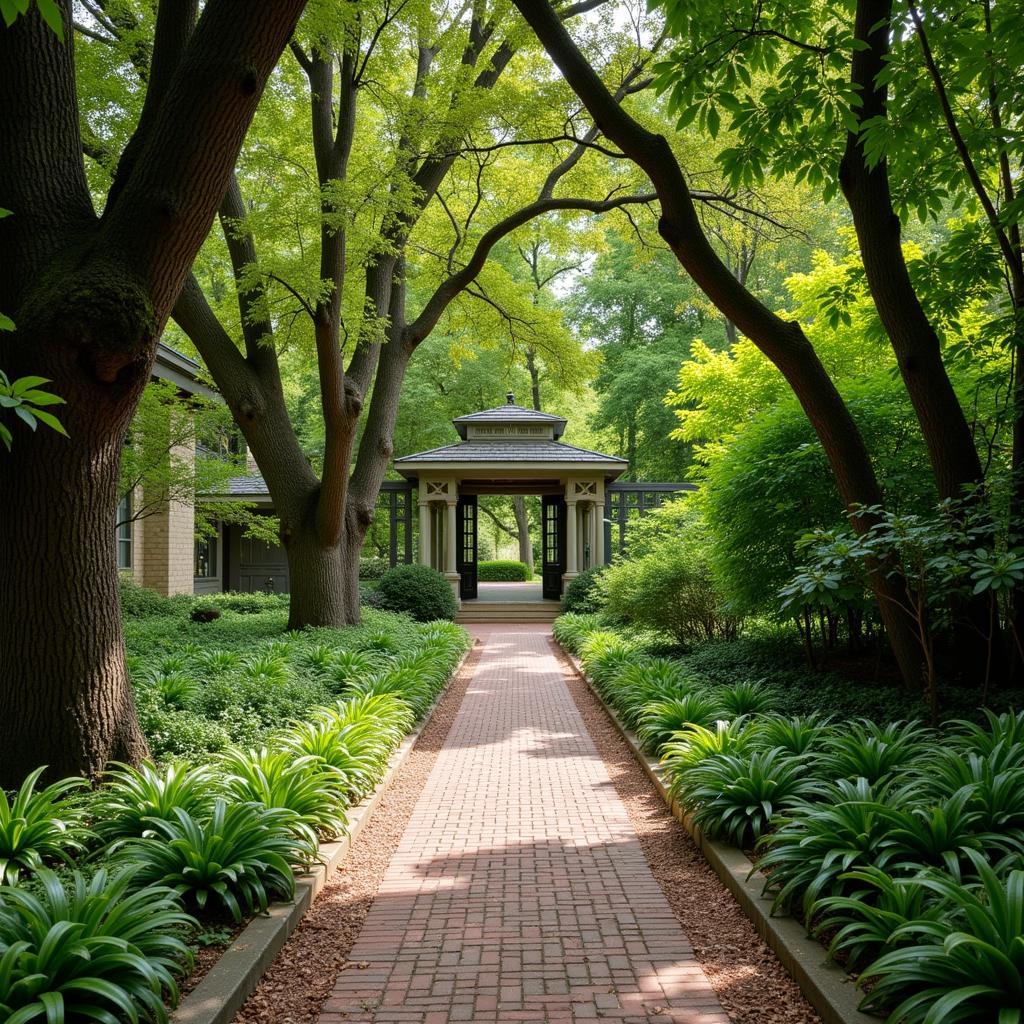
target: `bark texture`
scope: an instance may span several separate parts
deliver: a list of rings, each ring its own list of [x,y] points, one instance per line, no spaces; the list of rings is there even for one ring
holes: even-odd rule
[[[692,278],[726,318],[755,343],[785,377],[812,424],[827,455],[841,495],[847,507],[881,505],[882,495],[869,455],[857,427],[829,375],[799,325],[775,316],[733,275],[718,256],[701,227],[684,173],[665,138],[644,128],[625,111],[581,53],[548,2],[514,0],[517,8],[535,32],[602,132],[649,176],[662,207],[658,230]],[[880,567],[872,573],[872,584],[895,658],[906,683],[918,689],[922,684],[922,656],[909,619],[898,607],[899,583]],[[859,531],[869,526],[866,517],[854,515],[850,522]]]
[[[96,773],[110,757],[135,761],[145,752],[125,668],[113,530],[122,444],[150,370],[161,330],[208,228],[267,79],[304,5],[300,0],[209,0],[193,32],[196,4],[164,1],[158,14],[149,96],[134,139],[127,148],[101,219],[93,211],[82,160],[69,3],[63,2],[64,44],[43,24],[36,8],[0,32],[0,203],[14,214],[0,221],[0,308],[17,323],[17,331],[0,337],[0,366],[11,376],[44,375],[67,404],[56,409],[71,438],[43,428],[33,434],[15,421],[14,453],[0,464],[0,688],[0,787],[13,785],[40,763],[50,764],[51,774]]]

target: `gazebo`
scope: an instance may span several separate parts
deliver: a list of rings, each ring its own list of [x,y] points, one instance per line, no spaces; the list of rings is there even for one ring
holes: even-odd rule
[[[577,447],[560,441],[567,422],[565,418],[519,406],[510,392],[504,405],[458,417],[452,422],[460,438],[459,442],[394,459],[396,471],[417,488],[419,516],[419,561],[443,572],[461,599],[477,598],[477,501],[480,494],[539,495],[542,502],[542,595],[545,600],[559,600],[565,584],[586,568],[606,562],[604,514],[607,487],[629,468],[626,459]]]

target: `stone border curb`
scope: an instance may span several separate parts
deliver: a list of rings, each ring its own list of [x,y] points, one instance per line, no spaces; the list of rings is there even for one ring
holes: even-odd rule
[[[656,787],[674,817],[681,823],[725,886],[735,898],[758,932],[799,986],[804,995],[826,1024],[879,1024],[880,1018],[861,1012],[858,1007],[860,999],[853,982],[841,968],[827,961],[820,943],[808,937],[802,924],[791,917],[776,917],[771,914],[772,900],[762,895],[765,877],[742,851],[709,838],[694,824],[678,801],[671,797],[662,766],[644,752],[636,735],[622,723],[613,709],[606,704],[575,656],[558,645],[573,668],[591,691]]]
[[[304,874],[296,877],[294,901],[272,904],[267,914],[253,919],[249,923],[171,1015],[172,1024],[229,1024],[256,987],[260,979],[310,908],[316,896],[343,862],[376,806],[395,778],[452,682],[458,675],[479,641],[475,639],[452,672],[446,684],[414,730],[407,735],[393,753],[384,776],[373,792],[348,811],[349,832],[337,841],[321,843],[319,853],[323,862]]]

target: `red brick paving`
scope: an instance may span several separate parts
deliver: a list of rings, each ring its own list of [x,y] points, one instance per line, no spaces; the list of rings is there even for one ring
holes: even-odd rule
[[[487,630],[483,657],[346,965],[322,1011],[319,1024],[447,1024],[451,1022],[588,1022],[723,1024],[729,1023],[649,867],[623,806],[570,695],[543,630]]]

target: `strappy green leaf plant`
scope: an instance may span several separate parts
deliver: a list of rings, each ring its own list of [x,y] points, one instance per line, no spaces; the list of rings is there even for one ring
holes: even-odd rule
[[[809,776],[800,760],[776,748],[768,751],[758,751],[740,756],[718,755],[704,761],[682,776],[676,790],[686,806],[692,810],[695,824],[714,838],[722,839],[740,848],[747,848],[765,833],[773,817],[802,801],[814,800],[822,791],[822,785]]]
[[[872,985],[861,1006],[869,1012],[889,1012],[888,1024],[1020,1024],[1024,1019],[1024,870],[1013,870],[1002,880],[980,852],[970,852],[980,884],[965,885],[938,872],[913,880],[945,904],[947,912],[935,918],[928,916],[908,921],[892,931],[891,941],[899,946],[885,953],[864,969],[860,982]]]
[[[154,820],[176,822],[175,810],[181,810],[198,819],[208,816],[222,787],[209,766],[190,767],[187,763],[174,763],[161,768],[145,760],[138,768],[115,761],[104,775],[103,784],[92,799],[90,810],[95,823],[93,827],[107,844],[154,834]]]
[[[910,767],[927,753],[934,734],[917,722],[899,722],[882,725],[866,720],[848,723],[829,737],[821,756],[821,771],[827,777],[843,779],[865,778],[871,783],[882,781],[898,770]]]
[[[713,727],[716,721],[728,717],[722,707],[714,697],[696,691],[679,696],[652,702],[643,706],[638,717],[638,735],[645,749],[653,753],[657,752],[689,726]]]
[[[812,711],[810,715],[787,718],[777,714],[769,714],[761,716],[757,719],[756,741],[758,746],[766,749],[780,748],[794,755],[803,755],[817,751],[828,734],[828,718]]]
[[[269,749],[265,747],[258,750],[229,749],[218,762],[218,768],[230,797],[242,801],[255,802],[268,809],[283,808],[294,813],[293,826],[299,836],[314,846],[320,838],[334,838],[347,830],[345,789],[340,775],[314,755],[296,756],[293,750],[285,748]]]
[[[773,694],[771,688],[762,681],[743,681],[733,685],[717,689],[714,694],[720,706],[724,708],[727,717],[763,713],[771,709],[773,702]]]
[[[310,864],[317,854],[314,845],[296,835],[294,812],[280,808],[268,809],[254,803],[232,803],[217,797],[210,818],[197,820],[180,808],[174,809],[175,821],[152,820],[154,836],[127,842],[120,854],[122,860],[134,866],[134,884],[169,886],[181,899],[187,909],[202,912],[227,911],[237,923],[253,913],[265,912],[273,895],[290,900],[294,894],[294,877],[291,864]]]
[[[814,931],[817,936],[832,935],[828,948],[830,958],[842,954],[849,967],[858,968],[888,949],[913,944],[913,938],[907,934],[897,941],[893,937],[896,930],[914,920],[938,920],[946,913],[945,903],[926,887],[919,884],[920,872],[906,878],[895,878],[885,871],[869,866],[845,873],[840,880],[853,886],[852,895],[824,897],[815,904],[812,915],[816,922]]]
[[[90,1021],[100,1024],[168,1023],[167,1003],[177,1005],[178,990],[175,978],[191,965],[192,955],[182,936],[196,923],[182,911],[172,890],[164,887],[144,887],[132,892],[133,872],[129,869],[114,878],[102,869],[89,879],[77,871],[65,886],[52,871],[39,870],[40,893],[17,887],[0,887],[0,1018],[7,1024],[75,1024]]]
[[[802,902],[805,918],[810,923],[813,904],[822,896],[847,894],[850,884],[842,876],[853,870],[871,866],[884,869],[899,857],[900,851],[890,840],[891,823],[885,811],[900,804],[901,796],[891,789],[871,785],[865,778],[853,781],[843,779],[823,785],[814,802],[800,802],[779,819],[777,829],[763,836],[759,844],[759,866],[767,872],[766,890],[775,893],[774,910],[787,910]]]
[[[48,861],[59,860],[70,865],[74,855],[83,852],[91,834],[84,824],[82,804],[68,797],[86,786],[84,780],[76,778],[63,779],[37,790],[36,786],[46,767],[42,766],[28,775],[18,790],[10,794],[0,788],[0,882],[11,885],[16,883],[23,872],[36,872]]]

